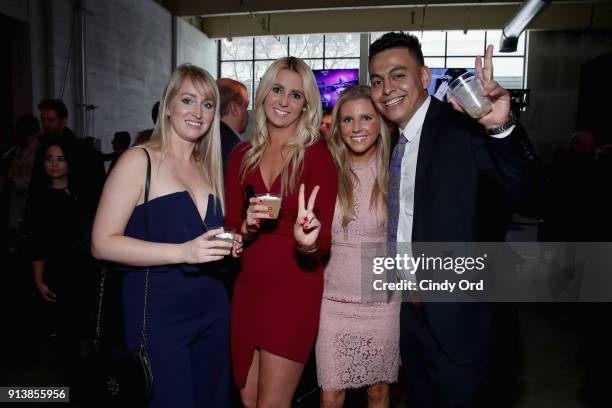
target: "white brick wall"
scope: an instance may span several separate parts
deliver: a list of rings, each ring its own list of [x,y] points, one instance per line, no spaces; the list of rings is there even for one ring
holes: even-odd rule
[[[215,78],[217,77],[217,45],[215,41],[210,39],[200,31],[182,19],[177,17],[177,65],[184,63],[189,63],[200,66],[206,70]]]
[[[87,75],[88,103],[98,106],[94,114],[94,136],[102,140],[103,151],[111,151],[110,142],[115,132],[125,130],[131,133],[133,140],[137,132],[153,126],[150,113],[152,105],[158,100],[171,71],[171,14],[152,0],[89,0],[86,7],[91,14],[87,16]]]

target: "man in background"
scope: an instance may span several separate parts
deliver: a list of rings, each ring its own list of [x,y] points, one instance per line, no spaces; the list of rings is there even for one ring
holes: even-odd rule
[[[323,111],[320,127],[319,129],[321,138],[325,141],[327,142],[328,138],[330,135],[331,126],[332,120],[332,109],[326,107]]]
[[[249,98],[246,86],[240,82],[227,78],[219,78],[217,82],[220,94],[220,110],[221,120],[220,124],[222,148],[222,155],[224,170],[230,153],[241,140],[240,136],[246,129],[248,122],[248,112]]]
[[[152,128],[141,131],[136,135],[136,139],[133,146],[141,145],[147,142],[150,138],[152,134],[154,129]],[[151,115],[154,127],[156,125],[158,117],[160,101],[158,101],[152,106]]]
[[[126,131],[115,132],[112,142],[113,151],[112,153],[102,154],[102,156],[104,161],[111,161],[108,172],[109,175],[111,171],[122,153],[130,147],[131,139],[130,134]]]

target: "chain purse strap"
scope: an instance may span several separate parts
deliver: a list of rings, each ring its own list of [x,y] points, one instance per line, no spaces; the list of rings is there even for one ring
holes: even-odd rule
[[[150,188],[151,170],[151,161],[150,156],[145,147],[143,149],[147,157],[147,168],[144,197],[144,220],[145,238],[148,242],[150,239],[148,205]],[[147,341],[147,321],[148,299],[149,286],[150,268],[147,268],[145,272],[144,297],[143,320],[140,334],[141,338],[140,350],[144,351]]]
[[[101,330],[102,310],[102,306],[104,294],[105,281],[106,273],[106,268],[102,267],[100,275],[100,284],[98,300],[98,305],[95,336],[94,345],[98,350],[101,346]]]
[[[100,347],[101,343],[102,329],[101,330],[102,312],[102,307],[104,295],[106,272],[106,268],[103,268],[101,272],[100,284],[98,302],[96,329],[96,337],[93,344],[97,347]],[[147,167],[144,197],[144,219],[145,239],[150,240],[148,209],[149,194],[150,190],[151,164],[150,156],[146,148],[142,148],[147,156]],[[144,295],[143,322],[140,333],[141,342],[140,345],[140,350],[144,351],[147,341],[147,320],[148,298],[149,284],[150,270],[148,267],[145,272]]]

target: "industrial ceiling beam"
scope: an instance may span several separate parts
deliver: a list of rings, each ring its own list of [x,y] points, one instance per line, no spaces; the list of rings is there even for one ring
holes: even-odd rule
[[[164,0],[163,4],[174,14],[180,16],[198,15],[203,16],[212,16],[238,14],[246,14],[258,12],[284,12],[289,11],[346,8],[379,7],[403,7],[428,5],[435,6],[454,4],[476,5],[481,4],[499,4],[503,3],[520,4],[520,0],[300,0],[294,1],[278,0]]]
[[[462,5],[439,7],[421,7],[381,8],[345,10],[324,10],[299,12],[269,13],[254,13],[250,15],[238,15],[200,18],[200,29],[211,38],[219,38],[249,36],[344,32],[371,32],[397,30],[415,31],[426,30],[461,30],[484,29],[502,29],[506,23],[518,10],[520,3],[510,5],[506,4],[469,6]],[[600,3],[555,2],[529,25],[529,29],[559,30],[612,28],[612,2]]]

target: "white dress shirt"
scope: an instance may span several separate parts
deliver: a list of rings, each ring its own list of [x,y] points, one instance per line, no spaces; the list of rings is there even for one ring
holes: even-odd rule
[[[428,96],[421,106],[415,113],[404,129],[401,129],[400,137],[405,137],[407,141],[405,148],[401,166],[401,176],[399,192],[400,194],[398,228],[397,235],[397,242],[412,242],[412,235],[414,208],[414,195],[417,160],[422,128],[431,100],[431,96]]]
[[[414,203],[415,181],[418,153],[421,134],[424,122],[431,100],[431,96],[428,96],[421,106],[415,113],[404,129],[401,129],[400,137],[405,137],[407,140],[402,161],[401,170],[401,177],[399,191],[400,196],[397,238],[397,243],[407,243],[412,242],[412,237],[414,210]],[[497,138],[503,138],[512,133],[514,126],[499,135],[491,136]]]

